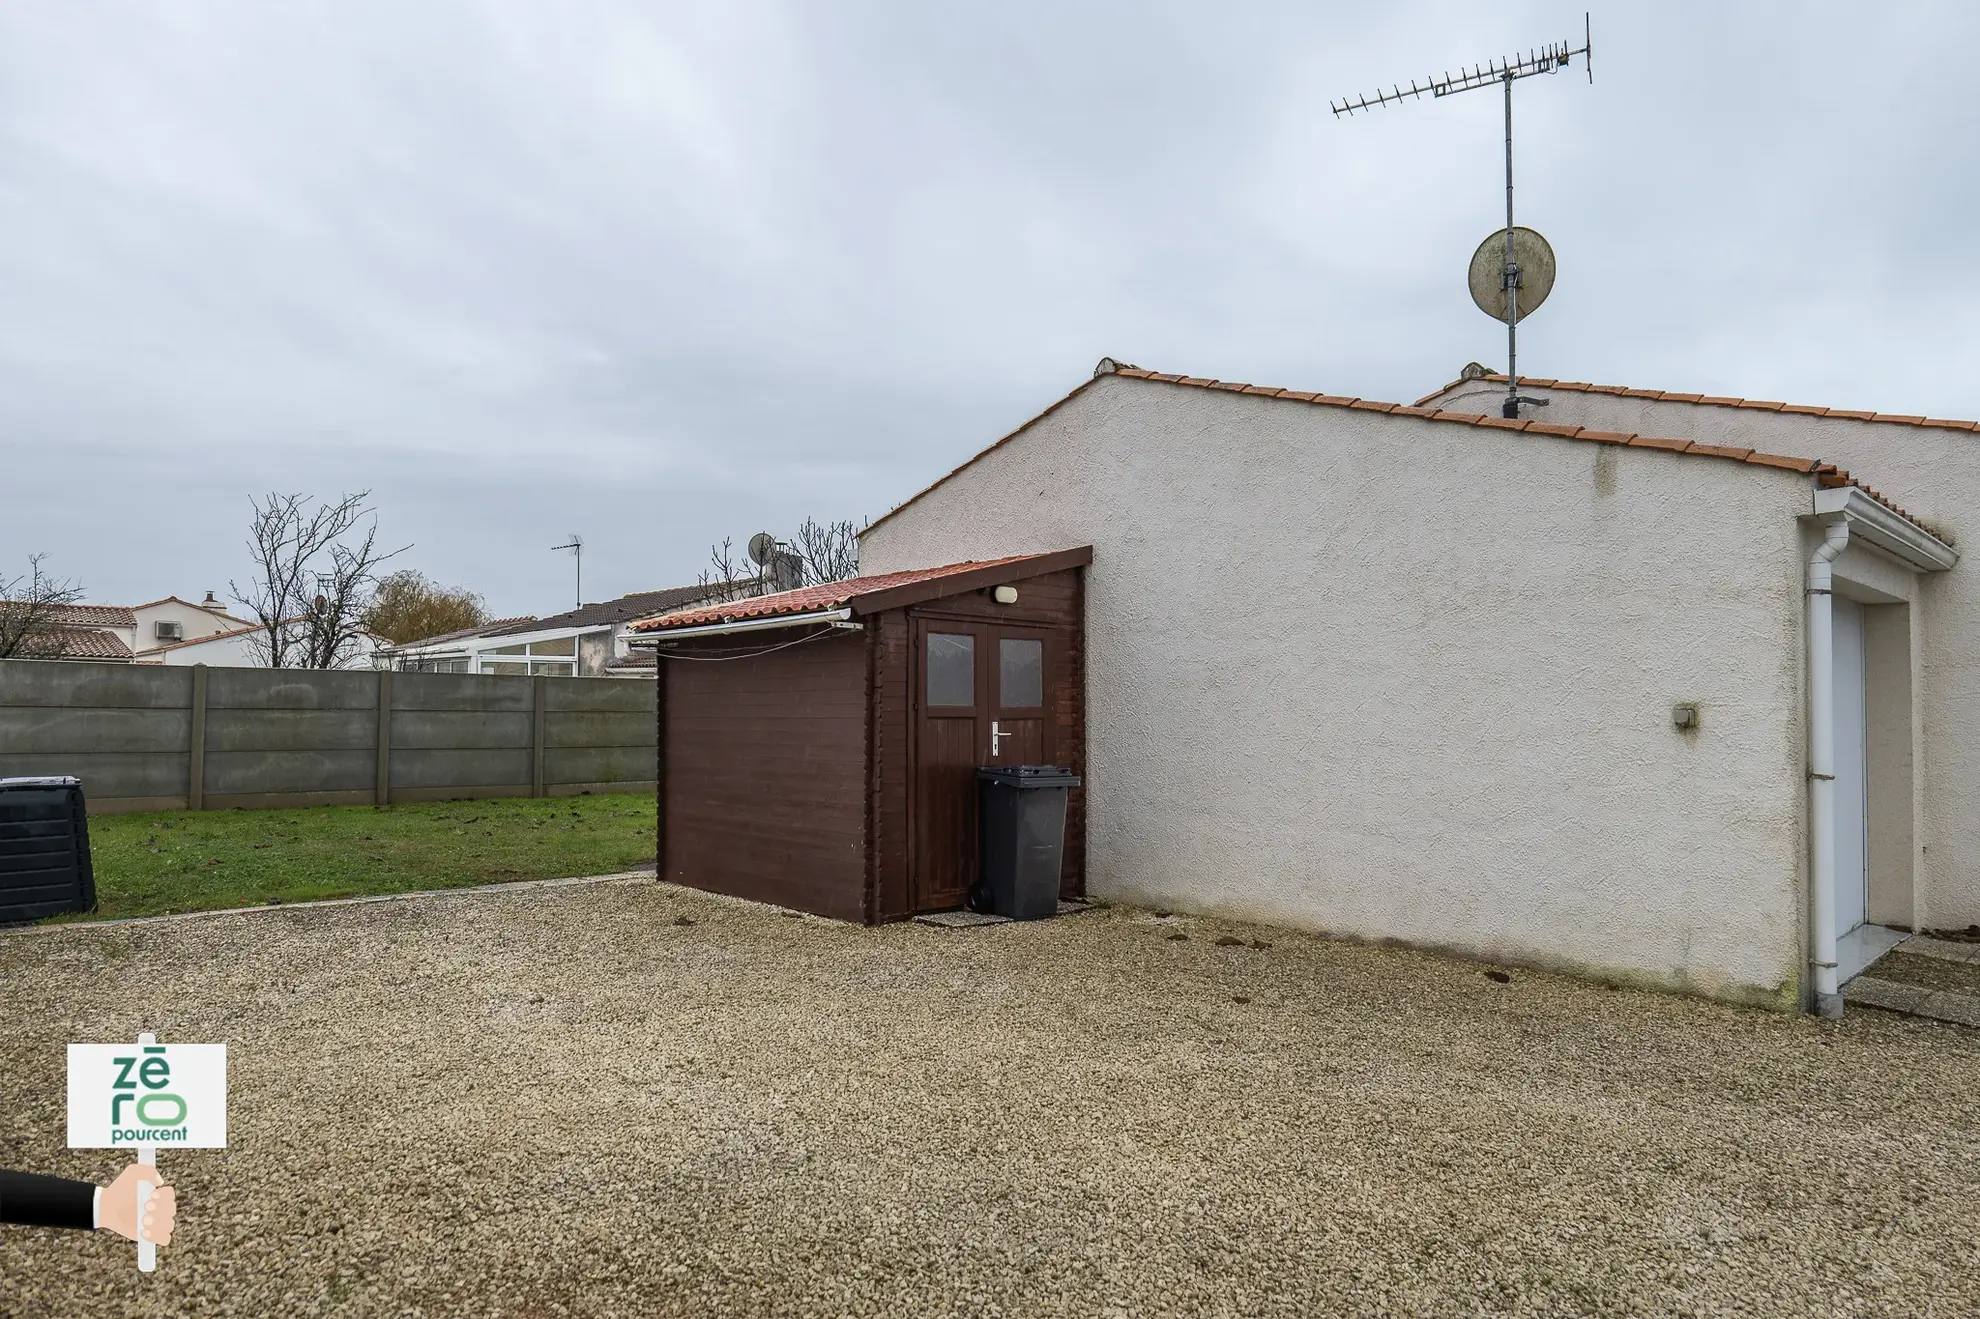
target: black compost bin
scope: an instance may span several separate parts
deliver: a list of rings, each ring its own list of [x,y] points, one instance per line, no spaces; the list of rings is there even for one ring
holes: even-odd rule
[[[0,923],[31,921],[58,914],[94,910],[96,898],[81,783],[72,777],[0,778]]]
[[[973,905],[979,910],[1020,920],[1045,918],[1056,914],[1061,880],[1065,817],[1069,790],[1080,785],[1079,777],[1056,766],[1018,766],[979,769],[980,801],[981,874]]]

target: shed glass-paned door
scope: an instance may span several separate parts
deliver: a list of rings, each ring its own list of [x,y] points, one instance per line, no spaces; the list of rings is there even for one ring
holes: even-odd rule
[[[930,707],[973,707],[975,703],[975,637],[969,634],[930,632],[926,634],[926,668],[927,702]]]
[[[994,766],[1052,764],[1054,751],[1045,694],[1046,648],[1044,635],[1032,629],[999,628],[994,634],[997,660],[996,697],[990,716],[987,763]]]
[[[999,705],[1005,709],[1033,709],[1043,706],[1043,644],[1041,639],[1004,637],[999,640]]]
[[[993,645],[980,645],[976,631],[960,624],[930,623],[918,629],[920,707],[918,717],[915,790],[917,823],[913,872],[913,897],[917,910],[934,910],[961,905],[978,871],[975,768],[983,763],[995,673],[978,676],[979,663],[995,653]]]

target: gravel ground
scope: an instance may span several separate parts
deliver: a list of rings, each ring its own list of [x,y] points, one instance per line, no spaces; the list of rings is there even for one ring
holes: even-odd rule
[[[1970,1315],[1980,1310],[1980,1034],[1863,1010],[1825,1023],[1519,973],[1500,985],[1471,963],[1125,910],[971,930],[859,929],[682,891],[651,880],[0,935],[0,1080],[8,1113],[0,1164],[108,1180],[120,1158],[63,1148],[63,1044],[159,1035],[230,1044],[232,1149],[167,1156],[182,1207],[179,1237],[141,1281],[128,1243],[97,1235],[0,1228],[0,1311],[9,1316],[602,1315]]]

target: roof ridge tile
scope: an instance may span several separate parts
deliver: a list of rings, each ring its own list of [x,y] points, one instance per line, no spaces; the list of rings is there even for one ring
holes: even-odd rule
[[[1531,419],[1497,417],[1425,406],[1439,394],[1467,381],[1455,382],[1411,405],[1247,385],[1228,385],[1216,380],[1121,367],[1084,382],[1057,401],[868,525],[867,531],[889,519],[989,453],[1012,440],[1107,375],[1117,375],[1183,387],[1227,389],[1302,403],[1409,416],[1431,423],[1533,432],[1560,438],[1646,448],[1812,474],[1825,486],[1849,485],[1860,488],[1883,505],[1937,538],[1931,527],[1824,460],[1763,453],[1751,448],[1707,445],[1692,441],[1582,428],[1568,428]],[[1523,376],[1522,383],[1535,388],[1557,388],[1614,394],[1627,392],[1623,386],[1603,386]],[[1781,409],[1785,404],[1760,401],[1751,405],[1763,409]],[[1727,402],[1744,406],[1744,401],[1701,398],[1700,402]],[[1504,382],[1504,375],[1485,375],[1478,380]]]
[[[1837,419],[1980,431],[1980,420],[1945,419],[1913,414],[1896,414],[1805,405],[1738,397],[1655,390],[1521,375],[1519,385],[1526,387],[1644,398],[1661,401],[1762,410]],[[1424,406],[1440,396],[1465,385],[1508,383],[1505,374],[1494,372],[1468,379],[1456,379],[1417,400],[1417,406]]]

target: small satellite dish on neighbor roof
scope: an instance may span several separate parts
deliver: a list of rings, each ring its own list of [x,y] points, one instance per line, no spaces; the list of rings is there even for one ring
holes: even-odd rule
[[[1520,275],[1517,309],[1520,322],[1541,305],[1550,293],[1556,277],[1556,258],[1550,244],[1538,232],[1523,226],[1513,227],[1513,256]],[[1506,262],[1506,229],[1497,230],[1480,244],[1471,260],[1468,275],[1469,289],[1475,304],[1488,315],[1502,322],[1507,321],[1507,292],[1503,285]]]
[[[768,566],[776,546],[775,537],[765,530],[752,536],[747,545],[747,552],[750,559],[759,566]]]

